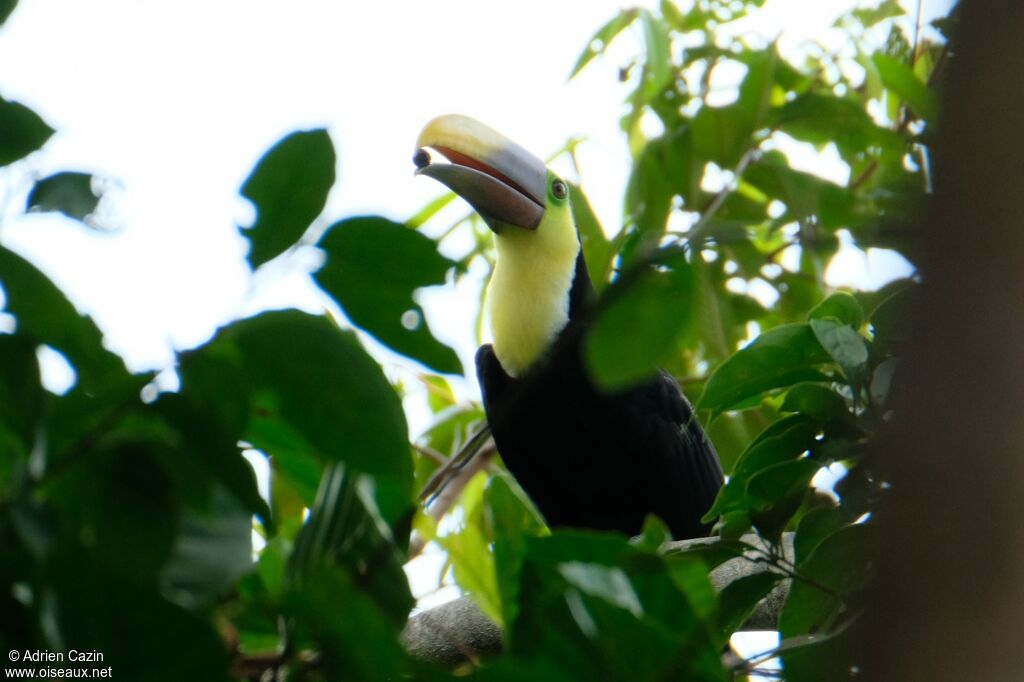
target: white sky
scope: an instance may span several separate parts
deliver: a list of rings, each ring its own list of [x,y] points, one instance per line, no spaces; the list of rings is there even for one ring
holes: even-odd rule
[[[616,84],[616,69],[635,48],[635,33],[616,42],[609,59],[598,59],[581,77],[567,84],[568,74],[589,37],[621,6],[617,0],[487,2],[456,0],[371,2],[240,0],[22,0],[0,34],[0,94],[30,106],[58,131],[43,151],[22,164],[40,176],[59,170],[92,171],[117,183],[106,220],[119,228],[102,235],[55,215],[19,216],[28,185],[12,184],[17,175],[0,169],[0,241],[37,263],[104,331],[108,344],[136,370],[167,367],[173,362],[173,350],[201,345],[217,327],[245,311],[293,305],[317,311],[321,306],[301,260],[281,263],[252,282],[244,262],[246,244],[234,226],[250,222],[253,210],[236,193],[257,158],[284,134],[299,128],[327,126],[339,153],[339,180],[324,216],[327,221],[365,212],[405,219],[441,192],[438,183],[413,177],[412,148],[419,129],[430,117],[451,111],[473,115],[545,157],[575,134],[591,139],[580,149],[584,184],[607,228],[617,229],[629,160],[618,126],[626,90]],[[853,4],[847,0],[770,0],[752,29],[772,38],[784,32],[783,47],[826,36],[837,13]],[[474,349],[475,291],[438,288],[422,296],[437,336],[455,346],[468,364]],[[873,253],[874,262],[849,249],[840,280],[861,283],[889,278],[900,264]],[[800,164],[831,176],[844,170],[804,149]],[[928,0],[926,17],[947,6],[949,0]],[[413,435],[423,427],[423,416],[412,416]]]

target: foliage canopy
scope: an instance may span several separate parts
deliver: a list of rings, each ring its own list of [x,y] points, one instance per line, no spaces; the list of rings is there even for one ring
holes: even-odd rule
[[[483,424],[482,410],[459,400],[442,375],[461,372],[455,352],[434,338],[413,293],[466,274],[474,261],[492,264],[486,227],[469,215],[434,240],[423,229],[451,199],[443,196],[403,225],[378,216],[349,217],[309,236],[335,181],[333,145],[325,130],[296,131],[266,153],[240,190],[257,208],[256,224],[243,231],[253,269],[311,240],[327,258],[313,278],[354,326],[424,367],[434,425],[410,445],[400,394],[353,332],[324,317],[293,311],[265,313],[229,324],[202,346],[178,356],[179,390],[160,390],[153,373],[133,374],[103,345],[102,333],[30,262],[0,245],[0,283],[13,330],[0,336],[0,643],[10,650],[78,648],[104,651],[117,676],[132,680],[253,678],[274,667],[293,679],[447,678],[449,673],[406,656],[397,638],[413,604],[402,565],[428,541],[446,549],[455,579],[507,633],[507,653],[459,671],[488,679],[735,679],[749,664],[722,658],[722,649],[762,598],[786,577],[794,581],[779,623],[786,680],[814,680],[845,676],[855,662],[843,640],[858,618],[857,596],[870,579],[871,512],[885,487],[864,453],[888,420],[902,342],[900,322],[915,285],[907,278],[875,291],[837,291],[824,276],[841,244],[896,249],[913,263],[917,253],[914,221],[929,190],[929,148],[939,116],[933,86],[946,56],[945,44],[911,30],[896,0],[852,11],[837,22],[849,40],[838,50],[812,44],[796,63],[772,44],[728,30],[763,3],[701,0],[681,6],[665,0],[658,10],[624,9],[597,32],[572,72],[594,67],[609,43],[625,31],[636,30],[643,48],[618,73],[628,93],[622,125],[633,159],[620,230],[600,226],[579,183],[572,186],[574,210],[591,274],[601,292],[599,317],[585,353],[594,377],[612,391],[664,367],[676,374],[705,420],[731,477],[708,515],[721,539],[714,551],[666,552],[664,526],[652,518],[639,539],[547,529],[497,459],[486,453],[432,508],[418,504],[416,494]],[[85,220],[101,198],[89,175],[70,171],[37,180],[25,207]],[[0,99],[0,164],[11,165],[41,147],[54,131],[27,107]],[[753,529],[770,544],[760,559],[774,568],[715,594],[706,575],[712,567],[749,549],[739,538]],[[842,184],[795,168],[786,152],[803,143],[834,151],[850,173]],[[75,384],[61,396],[41,387],[38,349],[59,352],[75,371]],[[241,452],[262,452],[271,464],[271,495],[264,501]],[[469,231],[472,247],[453,260],[438,250],[454,231]],[[846,472],[828,495],[810,485],[825,466]],[[795,532],[795,564],[776,550],[786,530]],[[253,556],[252,527],[266,544]],[[730,84],[717,75],[730,70],[744,74]],[[0,3],[1,20],[15,3]]]

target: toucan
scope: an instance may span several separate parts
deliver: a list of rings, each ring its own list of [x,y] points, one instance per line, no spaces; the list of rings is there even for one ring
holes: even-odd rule
[[[497,256],[486,295],[494,342],[477,350],[476,367],[487,420],[500,457],[550,526],[638,533],[650,513],[665,522],[676,540],[707,535],[709,528],[701,521],[724,482],[719,458],[675,380],[665,371],[636,386],[612,392],[601,390],[592,379],[582,357],[582,344],[592,324],[595,296],[572,212],[570,185],[530,152],[484,124],[464,115],[443,115],[428,122],[419,135],[413,160],[419,173],[441,182],[468,202],[494,233]]]

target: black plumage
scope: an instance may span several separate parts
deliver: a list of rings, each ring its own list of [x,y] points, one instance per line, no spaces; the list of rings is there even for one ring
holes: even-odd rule
[[[603,393],[593,385],[583,365],[581,343],[589,326],[593,289],[580,251],[576,264],[570,296],[569,321],[544,356],[519,377],[510,377],[503,369],[490,345],[481,346],[475,359],[488,422],[504,462],[551,526],[615,530],[631,535],[640,531],[646,514],[653,513],[665,521],[676,539],[705,536],[709,528],[699,520],[712,504],[723,483],[723,472],[715,451],[673,378],[664,371],[645,383],[617,393]]]

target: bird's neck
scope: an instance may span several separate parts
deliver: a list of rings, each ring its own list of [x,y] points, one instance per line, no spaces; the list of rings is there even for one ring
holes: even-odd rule
[[[498,257],[488,289],[488,298],[495,354],[505,371],[512,377],[520,376],[543,355],[569,321],[571,292],[581,247],[574,227],[546,225],[542,223],[536,232],[521,230],[507,230],[496,239]]]

